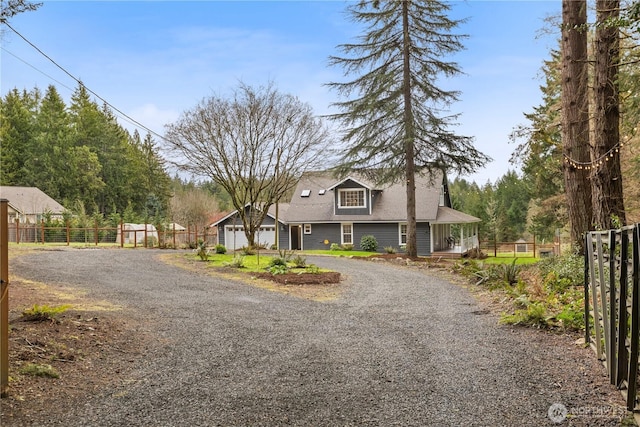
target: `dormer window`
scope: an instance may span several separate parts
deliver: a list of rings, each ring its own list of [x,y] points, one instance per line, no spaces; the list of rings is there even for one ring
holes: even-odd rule
[[[338,204],[339,208],[366,208],[365,199],[365,189],[340,189],[338,195]]]

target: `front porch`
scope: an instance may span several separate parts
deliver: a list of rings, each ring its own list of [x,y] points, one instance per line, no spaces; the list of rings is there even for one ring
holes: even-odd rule
[[[479,248],[478,227],[477,223],[440,224],[436,223],[431,225],[431,240],[432,248],[431,257],[438,258],[458,259],[464,257],[470,252]]]

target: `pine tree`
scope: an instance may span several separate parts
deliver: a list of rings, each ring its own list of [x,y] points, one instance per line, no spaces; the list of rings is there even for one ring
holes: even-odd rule
[[[448,4],[433,0],[421,1],[414,0],[392,1],[364,0],[347,8],[353,21],[366,27],[357,43],[340,45],[345,56],[330,57],[331,64],[343,66],[346,73],[358,76],[353,80],[328,84],[347,100],[333,104],[343,112],[330,116],[344,127],[343,139],[347,147],[337,171],[342,174],[357,168],[377,169],[377,183],[387,183],[404,179],[407,186],[407,255],[417,256],[416,236],[415,173],[432,173],[439,169],[471,174],[490,159],[475,149],[471,138],[455,134],[450,128],[458,118],[458,114],[449,114],[447,110],[458,98],[459,92],[445,90],[435,85],[439,78],[455,76],[460,73],[458,65],[442,59],[462,49],[462,36],[451,33],[461,22],[447,18]]]

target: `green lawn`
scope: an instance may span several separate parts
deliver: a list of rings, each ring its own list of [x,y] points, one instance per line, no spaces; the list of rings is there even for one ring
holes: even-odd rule
[[[528,257],[515,257],[517,258],[511,257],[491,257],[491,256],[487,258],[479,261],[489,264],[511,264],[515,258],[516,261],[516,265],[533,264],[541,260],[539,258],[535,258],[530,256]]]
[[[345,257],[358,256],[367,257],[375,254],[377,252],[372,252],[352,250],[346,251],[348,250],[330,250],[310,250],[301,252],[305,255],[327,255],[341,257]]]

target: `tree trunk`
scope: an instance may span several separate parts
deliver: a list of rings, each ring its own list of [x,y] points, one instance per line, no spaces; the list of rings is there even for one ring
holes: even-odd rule
[[[407,0],[403,0],[402,5],[403,35],[403,80],[404,114],[405,139],[404,146],[405,156],[406,200],[407,204],[406,208],[407,212],[407,237],[406,254],[410,257],[417,257],[416,214],[415,189],[415,172],[414,145],[415,137],[414,120],[412,107],[411,86],[410,53],[409,23],[408,14],[408,4]]]
[[[595,111],[594,138],[591,155],[593,164],[591,180],[592,186],[593,222],[598,229],[616,228],[626,222],[624,207],[622,179],[619,148],[620,137],[619,126],[620,121],[618,75],[619,53],[619,29],[613,21],[619,17],[620,0],[597,0],[596,5],[597,10],[596,27],[594,85]]]
[[[582,235],[592,227],[592,198],[588,167],[590,163],[589,140],[588,81],[587,42],[587,0],[563,0],[562,10],[562,136],[564,161],[563,170],[572,244],[577,251],[582,252]]]

